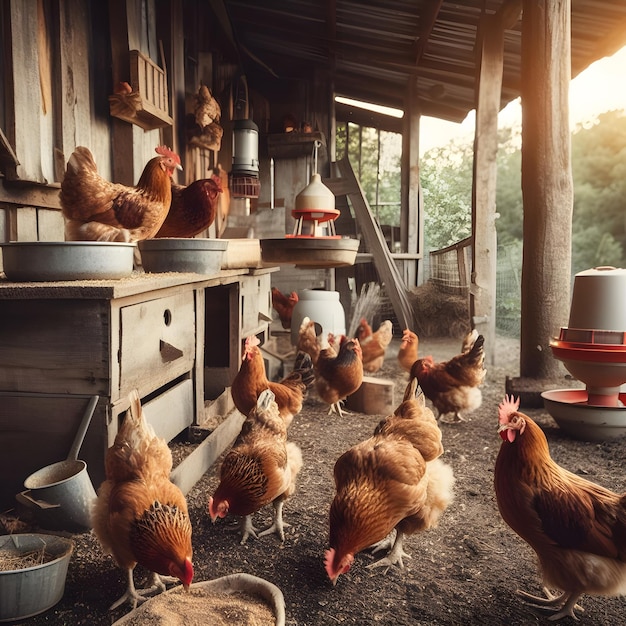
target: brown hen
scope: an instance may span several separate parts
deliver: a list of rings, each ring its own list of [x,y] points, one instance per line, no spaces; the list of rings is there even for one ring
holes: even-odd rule
[[[486,373],[484,366],[484,337],[479,335],[468,352],[459,354],[447,361],[435,363],[431,355],[417,360],[411,368],[410,377],[416,378],[425,395],[433,404],[438,412],[438,419],[442,419],[445,414],[453,413],[452,421],[464,421],[461,411],[472,411],[480,407],[482,400],[482,393],[479,387],[483,383]]]
[[[267,379],[264,360],[259,347],[260,341],[255,335],[246,338],[242,360],[240,368],[231,385],[231,395],[236,408],[244,415],[248,415],[256,406],[258,398],[261,392],[269,388],[274,394],[281,415],[288,427],[294,416],[300,412],[308,388],[313,382],[313,366],[309,355],[301,352],[297,353],[292,372],[282,380],[274,382]]]
[[[369,374],[377,372],[383,365],[387,349],[393,337],[393,323],[389,320],[385,320],[380,325],[377,330],[372,332],[371,327],[369,327],[369,332],[360,332],[357,329],[357,337],[361,346],[363,366],[364,371]],[[367,322],[363,319],[362,324]]]
[[[293,291],[288,295],[284,294],[276,287],[272,287],[271,292],[271,296],[272,306],[277,313],[284,329],[290,329],[291,327],[292,316],[293,310],[299,299],[297,292]]]
[[[284,542],[284,523],[282,517],[282,511],[285,500],[295,492],[296,477],[302,466],[302,457],[300,449],[296,444],[287,441],[287,427],[279,412],[272,390],[266,389],[260,393],[255,407],[249,414],[235,443],[224,459],[220,468],[220,482],[208,504],[208,512],[213,522],[230,514],[243,517],[240,528],[242,533],[241,544],[245,543],[250,535],[257,537],[276,532]],[[272,502],[275,510],[272,526],[260,532],[252,524],[252,514]]]
[[[363,367],[361,349],[358,339],[348,339],[342,336],[338,352],[330,345],[327,339],[322,339],[323,343],[315,367],[315,388],[320,398],[330,406],[328,414],[337,413],[339,417],[343,415],[341,404],[348,396],[358,390],[362,383],[363,377]]]
[[[495,466],[494,479],[497,504],[503,519],[536,553],[543,580],[545,597],[538,597],[521,591],[517,592],[526,602],[552,610],[551,621],[568,616],[576,620],[575,609],[584,610],[575,603],[584,594],[607,596],[626,595],[626,493],[617,493],[562,468],[551,458],[547,439],[541,428],[529,417],[519,411],[519,401],[506,397],[499,407],[499,431],[502,441]],[[557,589],[556,596],[548,589]]]
[[[350,570],[356,554],[369,547],[375,551],[385,548],[391,548],[386,556],[368,566],[368,568],[397,565],[403,568],[403,557],[409,556],[403,551],[404,536],[435,527],[441,516],[452,500],[454,480],[452,469],[437,458],[441,452],[441,434],[430,410],[423,411],[419,401],[411,397],[416,385],[409,384],[405,395],[405,399],[395,413],[381,422],[372,437],[352,447],[339,458],[334,467],[336,494],[331,505],[329,517],[329,549],[326,553],[325,564],[328,577],[335,585],[339,576]],[[423,444],[421,437],[428,432],[429,443]],[[432,460],[427,462],[420,450],[420,446]]]
[[[164,581],[179,579],[187,590],[193,578],[191,529],[186,500],[179,488],[170,481],[172,457],[168,444],[156,435],[144,416],[137,390],[130,393],[130,408],[112,446],[107,452],[105,462],[106,480],[101,484],[92,514],[93,530],[105,552],[112,555],[119,567],[127,571],[128,590],[111,606],[111,610],[128,600],[133,607],[145,600],[144,595],[165,588]],[[133,571],[138,563],[152,572],[152,586],[148,589],[135,590]]]
[[[419,339],[416,333],[407,328],[403,332],[401,343],[398,352],[398,363],[403,370],[410,372],[413,365],[418,357],[418,353]]]
[[[153,237],[161,227],[168,213],[172,198],[171,178],[175,169],[182,169],[179,156],[164,146],[156,148],[157,155],[146,164],[136,188],[109,182],[99,175],[92,153],[86,147],[78,146],[68,161],[65,175],[61,184],[60,201],[65,221],[65,235],[67,240],[74,241],[84,240],[133,242]]]
[[[193,181],[187,186],[172,184],[172,197],[170,209],[165,220],[155,236],[157,238],[172,237],[187,238],[194,237],[211,226],[216,218],[219,199],[222,189],[219,176],[214,175],[210,178]]]

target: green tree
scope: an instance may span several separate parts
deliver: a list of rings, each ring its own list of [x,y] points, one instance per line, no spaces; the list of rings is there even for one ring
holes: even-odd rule
[[[447,145],[429,150],[421,160],[420,177],[424,200],[424,225],[426,250],[434,250],[446,247],[470,235],[471,231],[471,206],[472,184],[473,144],[453,141]]]

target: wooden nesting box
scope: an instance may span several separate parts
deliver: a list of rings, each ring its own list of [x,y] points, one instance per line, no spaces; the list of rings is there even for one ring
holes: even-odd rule
[[[173,120],[169,114],[168,92],[166,72],[149,58],[137,50],[131,50],[129,54],[130,58],[130,84],[134,93],[139,94],[138,104],[134,110],[134,114],[122,112],[114,107],[110,107],[111,115],[123,120],[137,125],[146,130],[150,130],[173,125]]]
[[[394,399],[394,382],[388,379],[376,378],[368,376],[364,376],[361,386],[357,391],[346,399],[346,409],[372,415],[378,414],[385,415],[392,414],[395,408]]]

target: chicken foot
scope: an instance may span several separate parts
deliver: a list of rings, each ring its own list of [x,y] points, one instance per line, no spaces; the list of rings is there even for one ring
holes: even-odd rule
[[[386,567],[384,574],[386,574],[391,566],[398,564],[400,568],[404,570],[403,557],[412,558],[411,556],[403,551],[403,545],[404,533],[396,529],[396,536],[391,549],[387,556],[367,566],[367,569],[372,569],[378,567]],[[387,539],[386,537],[383,541],[384,543]],[[379,542],[376,546],[383,542]]]
[[[135,568],[129,568],[127,571],[127,577],[128,583],[126,592],[116,601],[109,607],[109,611],[112,611],[120,606],[127,601],[130,603],[132,609],[136,608],[138,604],[141,604],[147,600],[146,596],[152,595],[157,587],[153,586],[149,588],[137,590],[134,583],[133,572]]]
[[[551,621],[556,621],[564,617],[568,616],[578,621],[578,618],[573,611],[578,610],[584,613],[584,608],[576,603],[581,596],[581,594],[573,592],[569,594],[563,592],[557,595],[553,594],[547,587],[542,587],[546,596],[545,598],[533,595],[521,590],[516,590],[516,594],[529,603],[534,604],[540,607],[553,608],[556,612],[547,618]]]
[[[458,412],[456,412],[450,417],[445,416],[449,414],[441,414],[437,417],[439,422],[452,424],[455,423],[465,422],[469,421]]]
[[[282,500],[278,501],[277,500],[273,502],[274,510],[274,517],[272,525],[267,528],[258,534],[258,538],[273,533],[277,533],[284,543],[285,537],[284,532],[284,528],[291,525],[284,522],[282,516],[282,511],[284,503]]]
[[[249,537],[249,536],[253,536],[254,538],[258,538],[258,529],[252,525],[252,515],[247,515],[242,518],[239,528],[241,532],[242,536],[240,543],[240,545],[244,545]]]
[[[343,411],[341,406],[343,402],[342,400],[338,401],[338,402],[331,404],[329,410],[328,415],[336,414],[340,416],[338,417],[343,417],[343,415],[350,415],[350,413],[346,411]]]

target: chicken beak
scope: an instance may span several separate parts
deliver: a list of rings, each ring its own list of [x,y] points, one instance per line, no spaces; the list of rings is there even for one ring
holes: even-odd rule
[[[176,169],[182,171],[183,171],[183,168],[181,164],[179,163],[177,164],[176,165]]]

